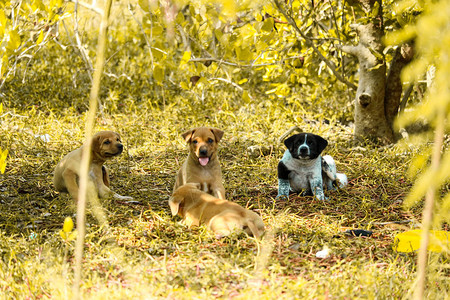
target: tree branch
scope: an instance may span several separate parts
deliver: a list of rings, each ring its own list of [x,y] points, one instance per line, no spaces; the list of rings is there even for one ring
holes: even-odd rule
[[[303,58],[303,56],[294,56],[292,57],[287,58],[274,62],[270,63],[254,64],[247,64],[243,65],[238,63],[235,63],[212,57],[202,58],[192,58],[188,61],[191,62],[214,62],[235,67],[239,67],[243,68],[243,67],[247,68],[256,67],[260,67],[274,65],[278,65],[290,60],[294,59]]]
[[[345,78],[337,71],[334,63],[326,58],[318,49],[314,44],[310,38],[303,33],[303,32],[298,26],[292,16],[287,13],[282,6],[278,0],[273,0],[273,1],[278,9],[284,16],[288,22],[305,41],[309,47],[311,47],[315,53],[319,56],[320,60],[324,62],[332,72],[335,77],[340,81],[345,84],[350,88],[357,91],[357,86],[351,82],[350,82]]]

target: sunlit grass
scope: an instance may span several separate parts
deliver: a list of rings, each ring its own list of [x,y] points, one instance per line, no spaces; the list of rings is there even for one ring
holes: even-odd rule
[[[96,130],[109,129],[120,131],[127,149],[122,156],[107,163],[111,172],[113,189],[120,194],[132,196],[142,204],[129,204],[112,200],[101,201],[109,222],[109,228],[100,228],[95,218],[89,213],[86,242],[82,290],[85,299],[104,298],[113,299],[154,297],[175,299],[248,297],[269,298],[401,298],[408,294],[415,275],[415,254],[401,255],[392,250],[393,235],[416,225],[420,216],[420,206],[406,212],[401,205],[411,185],[411,178],[405,176],[412,154],[399,147],[373,148],[353,148],[350,142],[350,130],[336,123],[330,124],[315,121],[314,117],[304,115],[302,120],[281,105],[270,108],[249,104],[236,111],[222,112],[207,106],[191,105],[179,98],[179,104],[165,110],[141,109],[134,112],[116,111],[98,116]],[[65,243],[59,234],[66,216],[74,216],[75,206],[67,195],[58,194],[51,185],[52,170],[59,157],[82,144],[84,115],[69,109],[55,114],[38,110],[18,110],[2,118],[1,147],[10,149],[5,175],[0,176],[1,250],[0,292],[7,298],[43,297],[70,298],[72,291],[73,242]],[[225,185],[229,199],[259,212],[274,238],[260,243],[244,234],[236,234],[218,241],[205,227],[188,229],[176,218],[171,218],[167,203],[176,173],[187,153],[180,132],[199,125],[210,125],[223,129],[225,133],[220,149]],[[292,195],[289,201],[275,201],[277,190],[276,167],[285,147],[277,140],[292,125],[298,125],[305,131],[320,133],[331,142],[325,152],[335,157],[339,171],[348,174],[350,185],[343,190],[329,194],[328,202]],[[442,299],[448,296],[448,263],[442,256],[435,259],[428,293]],[[351,228],[374,230],[373,237],[349,237],[342,232]],[[256,272],[256,263],[264,249],[272,249],[269,258]],[[247,148],[254,145],[266,147],[271,150],[260,155],[248,152]],[[331,250],[329,258],[319,259],[314,255],[326,245]],[[49,134],[49,141],[41,139],[44,134]],[[394,221],[407,222],[399,224],[389,223]]]
[[[262,91],[252,91],[254,99],[244,103],[241,93],[223,86],[202,90],[197,87],[184,91],[171,85],[171,89],[155,88],[146,71],[150,63],[146,53],[141,47],[136,24],[128,25],[124,31],[120,24],[110,30],[112,38],[125,34],[126,46],[113,38],[110,45],[111,57],[106,66],[107,72],[127,75],[132,78],[104,76],[101,97],[103,112],[98,114],[95,130],[113,130],[121,133],[126,149],[123,154],[107,163],[111,176],[112,189],[123,195],[133,196],[141,204],[131,204],[110,199],[101,200],[109,225],[101,228],[88,207],[86,245],[83,266],[82,299],[147,299],[151,298],[192,299],[230,298],[243,299],[408,299],[415,279],[416,254],[398,254],[391,249],[395,234],[418,226],[422,208],[421,201],[409,210],[403,209],[403,202],[421,168],[408,170],[414,155],[424,150],[407,144],[387,147],[353,147],[352,129],[337,120],[351,120],[351,105],[345,106],[346,98],[337,93],[334,99],[313,99],[301,87],[302,94],[280,99],[268,99]],[[5,175],[0,175],[0,299],[50,298],[70,299],[72,295],[74,241],[64,241],[59,233],[67,216],[75,218],[76,206],[67,195],[57,193],[51,183],[53,169],[62,156],[81,145],[84,137],[88,93],[90,84],[84,62],[73,46],[63,51],[57,47],[39,52],[28,67],[17,65],[17,73],[2,90],[3,111],[0,121],[0,148],[9,150]],[[262,243],[241,233],[217,241],[205,227],[188,229],[176,218],[172,218],[167,204],[177,171],[187,154],[181,133],[191,128],[205,125],[217,127],[226,132],[219,149],[227,198],[260,213],[269,231]],[[327,195],[330,201],[322,202],[311,198],[292,195],[288,201],[277,201],[277,164],[285,148],[278,138],[295,124],[304,131],[323,135],[330,143],[325,152],[335,158],[338,169],[349,177],[349,187]],[[449,253],[433,255],[430,259],[427,299],[447,299],[449,295]],[[349,237],[342,232],[354,228],[372,230],[372,237]],[[323,259],[314,255],[325,247],[330,248],[330,257]],[[112,22],[124,22],[125,3]],[[92,20],[80,22],[80,31],[91,30]],[[86,44],[92,47],[96,41],[90,38],[86,35]],[[69,44],[64,34],[60,36],[62,44]],[[198,95],[203,92],[207,95],[202,101]]]

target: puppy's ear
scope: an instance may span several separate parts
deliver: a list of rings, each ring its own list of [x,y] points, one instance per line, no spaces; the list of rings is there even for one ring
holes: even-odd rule
[[[216,142],[219,142],[223,136],[224,132],[222,130],[215,128],[211,128],[211,130],[213,133],[216,139]]]
[[[116,137],[120,140],[118,141],[121,141],[121,137],[120,134],[115,132]]]
[[[178,214],[179,208],[182,201],[180,198],[173,196],[169,198],[169,205],[171,210],[172,216],[174,216]]]
[[[297,135],[294,135],[288,138],[284,141],[285,146],[287,147],[290,152],[291,152],[295,151],[294,147],[296,138],[297,138]]]
[[[328,141],[323,138],[320,136],[316,135],[318,148],[320,154],[324,149],[325,149],[328,144]]]
[[[91,150],[95,152],[98,152],[100,149],[101,144],[102,140],[102,139],[101,135],[94,135],[92,138]]]
[[[189,143],[193,134],[195,131],[195,129],[191,129],[193,130],[190,130],[182,134],[182,137],[185,139],[186,143]]]

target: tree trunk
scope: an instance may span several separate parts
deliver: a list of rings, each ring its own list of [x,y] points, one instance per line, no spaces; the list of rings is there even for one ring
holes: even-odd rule
[[[360,0],[361,6],[367,15],[374,15],[375,5],[378,2],[378,11],[370,20],[367,24],[359,24],[353,26],[356,30],[360,40],[358,46],[343,46],[342,50],[357,57],[360,65],[359,72],[360,77],[355,100],[355,137],[357,141],[374,140],[383,143],[390,143],[394,141],[394,136],[392,122],[388,121],[385,113],[386,67],[383,51],[382,39],[384,31],[382,15],[381,0],[372,1],[368,0]]]
[[[389,72],[387,76],[386,92],[385,97],[385,112],[388,124],[392,127],[396,116],[398,115],[401,100],[402,88],[402,84],[400,76],[403,68],[412,60],[414,53],[413,43],[407,43],[397,48],[394,54],[393,58]]]

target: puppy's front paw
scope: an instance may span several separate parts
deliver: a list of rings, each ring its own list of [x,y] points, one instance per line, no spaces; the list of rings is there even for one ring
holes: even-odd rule
[[[115,199],[122,200],[134,200],[134,198],[129,196],[122,196],[116,193],[115,192],[114,197]]]
[[[319,187],[316,187],[313,194],[314,194],[314,195],[318,200],[325,201],[329,199],[324,195],[323,189]]]
[[[279,194],[276,196],[276,200],[279,201],[286,201],[290,198],[289,197],[288,195]]]

